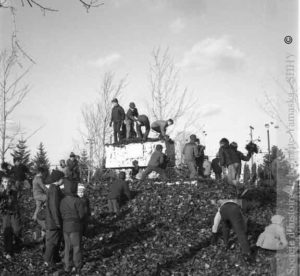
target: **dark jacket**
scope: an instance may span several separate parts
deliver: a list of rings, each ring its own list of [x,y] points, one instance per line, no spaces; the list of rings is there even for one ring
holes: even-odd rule
[[[111,118],[111,122],[115,122],[124,121],[125,119],[125,113],[124,109],[119,105],[117,105],[112,108]]]
[[[145,129],[150,129],[150,123],[148,117],[145,115],[139,115],[138,118],[138,120],[141,124],[141,126],[145,126],[147,128]]]
[[[240,163],[240,161],[239,157],[236,152],[237,151],[228,145],[223,145],[225,146],[220,147],[219,151],[220,161],[220,165],[223,166],[227,167],[228,166],[235,163]]]
[[[1,215],[12,214],[17,214],[19,211],[18,198],[17,200],[18,194],[15,188],[12,186],[13,187],[8,187],[7,189],[0,192],[0,213]],[[0,187],[2,191],[3,186],[1,184]]]
[[[245,156],[242,152],[238,151],[236,151],[236,153],[241,163],[242,159],[244,161],[249,161],[251,157],[251,153],[247,152],[249,153]]]
[[[46,208],[46,229],[49,230],[55,230],[60,229],[62,225],[62,221],[60,212],[59,207],[60,207],[60,203],[63,197],[63,195],[60,188],[54,184],[50,184],[47,195]]]
[[[76,193],[76,186],[70,181],[64,181],[64,191],[65,197],[61,200],[60,205],[60,210],[63,222],[63,231],[68,233],[73,232],[81,232],[82,230],[82,222],[85,217],[87,214],[87,209],[85,206],[84,201],[79,198]]]
[[[166,134],[166,130],[168,125],[167,121],[162,120],[158,120],[156,121],[151,124],[151,128],[156,131],[161,133],[164,136]]]
[[[80,173],[79,164],[78,160],[75,159],[75,160],[68,159],[67,162],[67,174],[69,174],[68,177],[70,179],[78,181],[80,180]]]
[[[128,185],[126,181],[122,179],[116,179],[111,183],[110,188],[110,190],[108,195],[108,199],[120,199],[121,195],[124,194],[126,195],[129,200],[131,198],[130,191]]]
[[[136,121],[135,117],[138,117],[138,112],[137,108],[131,109],[130,107],[127,112],[126,117],[127,120]]]
[[[213,159],[211,165],[211,167],[214,173],[222,173],[222,169],[220,165],[220,158],[217,157]]]
[[[12,169],[12,174],[14,178],[14,180],[18,181],[22,181],[26,180],[26,175],[29,171],[27,167],[23,164],[19,164],[18,166],[14,166]]]
[[[199,156],[199,153],[197,145],[193,142],[186,143],[183,149],[184,160],[187,161],[195,161],[195,158]]]
[[[156,167],[160,167],[160,165],[164,163],[164,156],[162,152],[156,150],[151,156],[151,157],[149,161],[148,166]]]

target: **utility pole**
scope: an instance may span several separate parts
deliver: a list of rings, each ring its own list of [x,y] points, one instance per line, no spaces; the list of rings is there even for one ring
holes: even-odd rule
[[[250,125],[249,128],[250,126],[250,142],[253,142],[253,133],[254,127]],[[251,160],[251,171],[252,173],[253,161],[253,155],[252,153]]]
[[[89,144],[89,160],[90,158],[89,166],[88,181],[88,183],[91,179],[93,170],[93,148],[94,140],[90,138],[88,139],[86,140],[88,140],[87,144]]]

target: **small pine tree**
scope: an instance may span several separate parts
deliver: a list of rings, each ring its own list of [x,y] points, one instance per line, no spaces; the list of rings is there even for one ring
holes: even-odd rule
[[[31,151],[27,150],[26,140],[20,139],[22,140],[19,140],[17,145],[16,146],[16,147],[11,155],[14,158],[20,158],[22,164],[26,165],[29,169],[31,167],[32,163],[30,163],[30,152]]]
[[[251,177],[249,165],[248,164],[244,164],[244,168],[243,175],[244,184],[248,183]]]
[[[49,173],[50,167],[50,165],[49,160],[47,156],[47,152],[46,152],[43,144],[42,141],[39,145],[38,150],[33,160],[32,159],[33,164],[33,168],[35,172],[36,172],[39,167],[42,167],[46,169],[47,173]]]
[[[86,179],[88,178],[89,162],[88,155],[86,150],[83,150],[81,154],[80,160],[79,162],[79,166],[81,179]]]

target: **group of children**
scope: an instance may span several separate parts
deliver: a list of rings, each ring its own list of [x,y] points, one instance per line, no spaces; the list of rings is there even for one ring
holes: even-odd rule
[[[114,143],[118,143],[126,139],[127,141],[133,138],[138,138],[143,141],[147,141],[150,130],[150,128],[155,132],[159,134],[159,139],[167,139],[166,131],[167,127],[173,124],[173,119],[163,120],[158,120],[154,122],[150,125],[149,118],[145,115],[139,115],[138,111],[134,102],[129,103],[129,108],[126,114],[123,108],[119,104],[118,99],[114,98],[112,101],[113,106],[111,114],[110,126],[113,127]],[[145,127],[145,131],[143,134],[141,127]],[[136,128],[133,126],[136,125]]]

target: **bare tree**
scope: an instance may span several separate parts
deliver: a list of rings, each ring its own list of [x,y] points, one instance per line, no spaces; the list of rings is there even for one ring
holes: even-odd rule
[[[0,8],[14,8],[16,4],[17,3],[24,7],[24,6],[28,6],[32,8],[35,7],[39,8],[44,14],[47,12],[58,12],[59,10],[55,8],[48,6],[49,5],[44,3],[46,2],[41,0],[40,1],[36,0],[18,0],[20,1],[13,0],[15,1],[9,0],[0,0]],[[89,9],[98,7],[102,5],[104,5],[104,3],[99,0],[78,0],[78,2],[82,4],[85,9],[86,7],[86,9],[88,13]]]
[[[6,152],[11,149],[14,143],[16,137],[20,132],[20,126],[10,126],[11,117],[16,108],[20,105],[28,93],[29,91],[29,87],[27,84],[23,84],[24,77],[28,74],[29,68],[24,70],[21,63],[19,61],[15,51],[13,50],[9,52],[5,50],[1,52],[0,57],[0,99],[1,103],[0,128],[0,136],[1,142],[0,155],[2,162],[4,161]]]
[[[119,81],[115,81],[115,77],[113,73],[108,72],[103,75],[101,88],[99,89],[97,101],[93,104],[84,105],[82,109],[82,114],[87,132],[84,137],[90,141],[88,142],[93,144],[93,151],[94,157],[97,162],[97,166],[102,166],[105,159],[105,144],[110,140],[111,130],[109,124],[111,116],[111,100],[114,98],[118,98],[122,93],[126,85],[126,78],[120,79]]]
[[[152,104],[151,112],[155,120],[163,120],[171,118],[176,121],[184,115],[190,110],[193,104],[190,103],[187,98],[187,87],[181,90],[179,86],[179,72],[175,65],[172,57],[170,56],[168,48],[164,51],[159,47],[152,51],[152,61],[150,64],[150,84]]]

